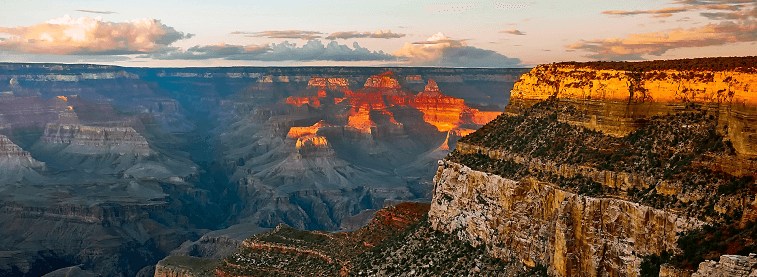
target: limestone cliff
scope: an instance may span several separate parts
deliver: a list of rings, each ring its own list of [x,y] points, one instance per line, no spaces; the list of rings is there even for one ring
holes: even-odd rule
[[[144,137],[131,127],[106,127],[63,124],[47,124],[42,140],[46,143],[67,145],[67,152],[83,154],[120,154],[148,155],[151,153],[148,143]]]
[[[494,174],[473,170],[463,165],[447,161],[442,164],[436,178],[435,192],[429,217],[433,228],[448,233],[453,233],[474,246],[487,245],[490,255],[507,260],[515,256],[525,264],[533,267],[537,264],[549,265],[554,276],[601,276],[602,272],[626,276],[635,275],[642,261],[641,256],[676,250],[675,240],[678,233],[704,224],[700,220],[679,216],[674,213],[611,197],[593,197],[583,196],[534,179],[515,181]]]
[[[627,68],[620,66],[605,65],[591,67],[595,64],[566,63],[560,64],[540,65],[523,75],[513,88],[507,111],[512,114],[522,112],[524,108],[551,97],[555,97],[561,101],[575,104],[578,112],[571,114],[561,114],[561,120],[616,136],[623,136],[643,125],[646,118],[671,113],[692,105],[699,105],[718,113],[721,127],[719,131],[726,134],[738,152],[749,157],[757,157],[757,131],[752,127],[757,124],[757,72],[743,67],[723,68],[685,69],[672,66],[653,66],[653,64]],[[712,59],[701,59],[703,63],[717,63]],[[753,61],[757,59],[756,58],[732,58]]]
[[[757,118],[757,76],[753,63],[728,63],[724,65],[686,68],[680,64],[706,64],[717,60],[704,59],[693,61],[661,61],[642,63],[568,63],[538,66],[516,83],[506,113],[460,141],[455,151],[440,163],[434,182],[434,194],[428,220],[434,229],[454,235],[475,246],[485,245],[491,255],[504,260],[517,260],[527,267],[545,266],[550,276],[637,276],[647,274],[676,274],[668,276],[689,276],[704,259],[717,259],[723,254],[747,254],[755,250],[752,230],[757,212],[757,169],[754,158],[757,148],[753,127]],[[665,261],[674,264],[661,266]]]

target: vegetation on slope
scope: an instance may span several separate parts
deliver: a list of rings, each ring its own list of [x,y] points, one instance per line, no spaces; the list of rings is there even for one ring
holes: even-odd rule
[[[299,230],[282,225],[272,231],[252,237],[234,254],[223,261],[217,269],[222,276],[421,276],[516,276],[521,270],[513,265],[519,264],[504,261],[488,256],[484,246],[474,247],[452,235],[433,230],[427,220],[428,204],[412,203],[403,203],[379,211],[370,224],[354,232],[334,233]]]
[[[581,127],[558,121],[558,114],[569,114],[575,112],[573,106],[551,99],[537,104],[515,116],[503,115],[474,133],[460,140],[460,142],[497,150],[540,162],[549,163],[556,167],[567,165],[648,176],[658,182],[646,188],[624,191],[603,186],[590,178],[577,174],[570,178],[555,175],[554,171],[542,170],[508,159],[497,159],[483,153],[462,153],[455,150],[447,159],[480,170],[516,180],[526,177],[533,177],[582,195],[618,197],[660,209],[669,209],[688,216],[698,217],[711,224],[682,234],[677,244],[683,252],[676,255],[666,253],[647,257],[642,267],[642,273],[656,275],[661,263],[671,263],[681,268],[693,268],[706,259],[715,259],[724,254],[745,254],[757,252],[757,224],[744,217],[744,200],[757,193],[757,186],[754,175],[736,176],[723,171],[716,164],[734,157],[735,152],[729,141],[717,132],[717,114],[693,105],[678,113],[650,118],[642,127],[622,138],[613,137]],[[659,188],[664,182],[681,187],[677,194],[660,194]]]
[[[429,204],[419,203],[401,203],[394,206],[378,211],[371,222],[366,226],[353,232],[332,233],[315,231],[305,231],[292,228],[281,224],[273,231],[257,235],[247,240],[237,253],[224,260],[219,270],[227,275],[236,276],[336,276],[343,272],[348,272],[350,268],[350,261],[355,257],[390,238],[402,234],[406,230],[417,224],[428,212]]]
[[[518,270],[514,265],[519,263],[508,262],[491,257],[487,254],[484,246],[474,247],[452,235],[433,230],[428,221],[425,219],[401,235],[393,237],[376,247],[356,257],[351,263],[351,275],[356,276],[515,276]]]
[[[724,57],[702,58],[686,59],[642,61],[636,62],[614,61],[578,62],[564,62],[552,64],[560,66],[568,66],[587,67],[600,70],[606,69],[609,70],[618,70],[639,72],[643,71],[660,70],[672,70],[703,71],[707,70],[712,71],[729,71],[752,72],[757,72],[757,56],[750,56],[746,57]]]
[[[622,138],[613,137],[585,128],[558,121],[558,114],[574,112],[572,105],[563,105],[554,100],[548,100],[537,104],[516,116],[502,115],[476,132],[463,138],[459,142],[495,149],[546,162],[553,163],[557,166],[564,164],[617,172],[624,172],[652,178],[659,181],[646,188],[626,191],[606,187],[580,174],[567,178],[556,175],[552,172],[536,170],[510,160],[493,159],[484,154],[463,154],[457,151],[449,155],[448,160],[464,164],[474,169],[492,173],[517,180],[528,175],[580,194],[594,196],[615,196],[658,208],[673,209],[687,215],[721,222],[741,215],[741,207],[734,207],[724,215],[716,212],[716,205],[725,203],[744,195],[753,195],[757,190],[753,176],[735,176],[707,167],[716,157],[727,157],[733,155],[733,149],[716,130],[717,118],[708,111],[694,107],[688,111],[652,118],[641,128]],[[667,195],[659,193],[657,188],[662,185],[662,181],[679,185],[681,189],[679,195]],[[684,194],[688,197],[677,197]]]

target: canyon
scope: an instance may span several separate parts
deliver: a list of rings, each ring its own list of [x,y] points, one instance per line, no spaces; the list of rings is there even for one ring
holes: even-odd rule
[[[501,69],[309,67],[271,68],[129,68],[93,65],[31,64],[0,63],[0,224],[3,228],[0,244],[0,275],[39,276],[64,272],[111,276],[152,276],[155,264],[166,257],[222,257],[231,253],[249,237],[284,224],[300,229],[334,231],[347,225],[362,226],[377,209],[400,200],[429,201],[435,162],[454,148],[457,140],[502,113],[507,102],[506,92],[525,70]]]
[[[755,124],[757,120],[757,56],[636,62],[554,63],[528,69],[340,68],[123,69],[120,73],[40,76],[19,65],[4,77],[9,83],[1,100],[30,106],[13,110],[0,104],[0,164],[23,172],[4,181],[0,224],[14,227],[0,243],[13,247],[0,253],[0,259],[15,266],[3,272],[32,275],[58,270],[107,274],[126,272],[143,276],[232,276],[309,274],[327,276],[659,276],[752,276],[757,273],[757,168]],[[94,78],[124,78],[111,89],[129,91],[129,96],[91,91],[85,83]],[[54,222],[62,227],[53,235],[31,232]],[[77,86],[77,95],[54,92],[68,88],[60,83]],[[114,68],[86,66],[89,72]],[[73,65],[55,69],[82,71]],[[96,244],[75,245],[96,238]],[[73,236],[62,231],[82,230]],[[108,184],[108,191],[94,189]]]

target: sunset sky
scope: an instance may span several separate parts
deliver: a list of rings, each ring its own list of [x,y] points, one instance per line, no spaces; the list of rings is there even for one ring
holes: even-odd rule
[[[114,64],[126,66],[219,66],[252,65],[275,66],[314,65],[371,65],[485,67],[515,67],[560,61],[669,59],[714,56],[736,56],[757,55],[757,0],[623,0],[441,1],[419,0],[345,1],[15,1],[0,0],[0,62],[52,62]]]

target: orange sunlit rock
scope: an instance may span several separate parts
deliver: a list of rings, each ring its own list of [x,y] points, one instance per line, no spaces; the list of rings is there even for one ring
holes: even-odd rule
[[[473,123],[480,125],[484,125],[495,119],[497,117],[503,113],[504,112],[498,111],[480,111],[476,109],[472,109],[472,119]]]
[[[321,103],[319,98],[317,97],[304,97],[294,96],[290,96],[286,98],[286,103],[290,105],[300,107],[304,105],[309,105],[316,108],[321,107]]]
[[[463,137],[468,135],[476,131],[475,129],[463,128],[456,128],[450,131],[450,132],[455,135],[459,137]]]
[[[332,90],[342,88],[346,89],[349,85],[349,80],[345,78],[334,78],[316,77],[312,77],[308,82],[308,87],[314,87],[324,89],[328,88]]]
[[[739,104],[757,106],[757,94],[751,93],[757,89],[757,74],[731,71],[702,71],[654,70],[640,73],[618,70],[605,69],[599,70],[588,67],[542,65],[532,69],[529,73],[522,75],[520,80],[516,83],[512,91],[512,99],[519,100],[544,100],[553,95],[561,99],[618,101],[625,102],[679,103],[683,102],[720,103],[729,102],[733,104]]]
[[[347,126],[351,127],[363,133],[371,133],[371,127],[375,127],[375,123],[370,119],[370,111],[366,109],[360,109],[351,112],[348,118],[348,122]]]
[[[369,88],[374,88],[395,89],[400,89],[401,87],[399,83],[394,76],[394,73],[391,71],[387,71],[381,74],[372,76],[365,81],[364,87]]]
[[[323,103],[321,99],[327,97],[328,92],[325,88],[343,87],[344,97],[337,97],[333,98],[334,105],[343,105],[347,110],[347,127],[362,133],[371,133],[371,129],[387,122],[396,126],[402,126],[393,113],[398,108],[413,108],[423,113],[423,121],[433,126],[440,132],[448,132],[465,124],[482,125],[487,123],[498,116],[502,112],[494,111],[481,111],[468,107],[463,99],[453,97],[443,94],[435,80],[429,79],[423,91],[416,95],[402,89],[393,72],[389,71],[369,77],[363,88],[353,91],[345,87],[348,83],[347,79],[316,77],[311,77],[308,86],[312,88],[318,88],[317,95],[313,96],[291,96],[286,99],[286,103],[295,106],[309,105],[313,107],[320,107]],[[317,129],[306,129],[310,127],[294,127],[290,130],[289,137],[294,138],[306,135],[314,135]],[[414,76],[411,80],[422,80],[421,76]]]
[[[413,98],[411,106],[422,112],[424,116],[424,121],[436,127],[441,132],[446,132],[460,125],[461,116],[467,108],[463,99],[456,98],[444,95],[440,91],[435,81],[430,79],[423,92],[421,92]]]
[[[287,135],[287,137],[292,138],[299,138],[304,136],[315,135],[316,135],[319,130],[323,127],[327,127],[329,125],[325,123],[326,122],[322,120],[310,126],[296,127],[291,127]]]
[[[313,149],[328,148],[328,142],[326,137],[314,135],[311,135],[298,138],[296,144],[296,149],[302,149],[304,148]]]
[[[732,144],[738,154],[750,157],[757,157],[757,132],[753,127],[756,121],[752,115],[757,106],[757,73],[733,71],[683,70],[651,70],[640,72],[610,69],[596,69],[588,66],[556,64],[558,65],[541,65],[522,75],[519,81],[514,85],[506,112],[512,114],[518,114],[526,108],[540,101],[553,97],[560,101],[579,103],[577,113],[582,117],[561,116],[561,121],[620,137],[628,134],[640,127],[637,119],[668,114],[697,103],[707,109],[715,109],[719,116],[719,121],[729,130],[724,133]]]
[[[350,106],[357,108],[369,110],[380,110],[386,108],[386,104],[380,92],[351,92],[349,91],[344,93],[349,102]]]

